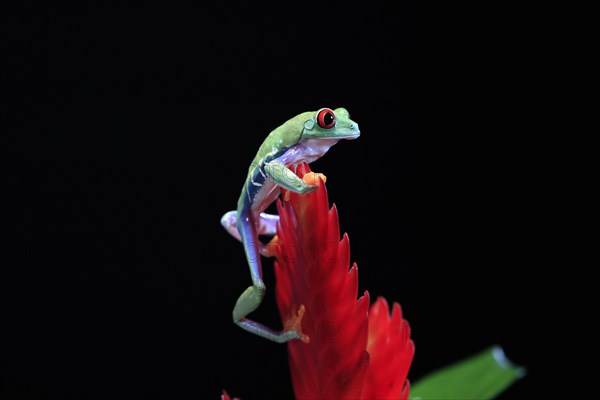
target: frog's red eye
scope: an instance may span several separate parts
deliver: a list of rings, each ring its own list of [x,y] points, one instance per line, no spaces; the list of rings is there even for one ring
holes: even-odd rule
[[[323,109],[321,110],[320,110],[317,116],[317,120],[318,124],[320,127],[325,129],[329,129],[333,127],[335,123],[335,116],[334,112],[330,109]]]

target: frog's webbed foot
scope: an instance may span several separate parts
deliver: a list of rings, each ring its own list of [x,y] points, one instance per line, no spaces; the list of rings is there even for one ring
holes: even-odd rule
[[[284,321],[284,328],[283,332],[295,332],[299,335],[298,339],[305,343],[310,343],[310,337],[302,332],[302,325],[301,323],[306,310],[304,305],[300,305],[297,310],[298,311],[293,311],[295,307],[292,307],[292,310],[290,314]]]
[[[262,337],[278,343],[284,343],[290,340],[297,339],[305,343],[311,342],[309,336],[303,333],[301,325],[302,319],[305,312],[305,308],[302,304],[296,312],[289,316],[284,322],[284,329],[280,331],[276,331],[254,321],[245,318],[245,316],[256,309],[260,304],[264,296],[264,287],[262,288],[251,286],[244,291],[236,303],[233,313],[233,319],[235,323],[243,329]]]
[[[327,178],[323,173],[318,173],[311,171],[303,175],[303,181],[307,183],[308,184],[318,186],[318,182],[319,178],[321,181],[326,182]]]
[[[317,189],[318,185],[309,184],[297,176],[294,171],[290,170],[286,165],[276,160],[266,163],[264,169],[269,179],[279,186],[289,191],[301,194],[309,193]]]
[[[309,193],[315,190],[319,187],[319,179],[326,183],[326,176],[321,173],[316,173],[311,171],[305,174],[302,178],[306,188],[310,188],[299,194],[304,194]],[[289,201],[291,191],[286,191],[283,196],[285,201]]]

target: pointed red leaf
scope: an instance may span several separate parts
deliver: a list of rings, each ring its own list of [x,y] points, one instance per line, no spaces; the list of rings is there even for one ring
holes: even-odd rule
[[[323,181],[319,178],[317,190],[306,195],[284,192],[284,201],[278,201],[278,210],[281,217],[277,233],[278,247],[275,265],[276,280],[276,297],[282,319],[291,314],[302,304],[306,309],[302,323],[303,332],[310,337],[310,343],[306,344],[299,341],[292,341],[287,344],[296,400],[318,398],[353,399],[360,398],[363,380],[367,369],[369,356],[366,350],[368,329],[367,317],[369,302],[368,292],[358,300],[358,278],[356,264],[350,269],[350,250],[347,236],[340,238],[337,210],[329,207],[327,192]],[[295,172],[301,178],[311,171],[306,164],[300,164]]]
[[[394,302],[391,316],[387,301],[380,296],[372,305],[369,312],[369,332],[367,349],[371,357],[370,364],[364,384],[363,393],[363,399],[394,399],[407,398],[409,390],[407,376],[414,354],[414,344],[410,337],[410,328],[407,321],[402,318],[402,312],[399,304]]]
[[[306,308],[301,324],[303,332],[310,338],[309,343],[298,341],[288,342],[289,361],[296,399],[407,399],[410,387],[407,376],[414,354],[414,345],[410,337],[410,328],[407,321],[403,319],[400,304],[394,303],[391,312],[385,299],[379,297],[369,309],[369,292],[358,298],[358,268],[355,262],[350,268],[350,243],[346,233],[340,238],[338,212],[334,204],[330,209],[324,180],[311,172],[307,164],[301,164],[294,170],[298,176],[314,184],[316,179],[319,188],[312,193],[301,195],[283,190],[277,205],[280,217],[273,248],[275,256],[276,300],[283,320],[296,313],[300,305]]]

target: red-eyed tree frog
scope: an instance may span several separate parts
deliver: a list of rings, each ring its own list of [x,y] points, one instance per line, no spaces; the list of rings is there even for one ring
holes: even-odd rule
[[[300,194],[308,193],[319,187],[302,181],[288,166],[305,162],[310,163],[320,158],[335,144],[342,139],[357,139],[360,135],[358,124],[350,119],[348,111],[343,108],[322,108],[317,111],[304,112],[290,119],[272,131],[259,148],[251,164],[238,201],[236,210],[225,213],[221,219],[222,226],[234,237],[242,242],[249,267],[252,284],[240,295],[233,309],[233,321],[242,328],[261,337],[280,343],[295,339],[308,342],[309,338],[302,333],[300,326],[305,306],[300,306],[297,313],[282,331],[276,331],[246,317],[257,309],[263,300],[266,289],[262,274],[261,255],[266,256],[265,244],[259,240],[259,235],[275,236],[279,216],[263,212],[279,197],[281,188]]]

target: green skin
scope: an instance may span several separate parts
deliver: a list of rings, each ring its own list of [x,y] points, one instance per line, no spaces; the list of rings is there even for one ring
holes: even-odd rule
[[[275,235],[279,216],[264,213],[268,206],[278,198],[281,188],[300,194],[309,193],[318,187],[307,184],[287,167],[305,162],[310,163],[321,157],[335,144],[342,139],[354,139],[360,136],[358,125],[349,118],[348,110],[342,108],[332,109],[323,108],[317,111],[304,112],[290,119],[270,133],[260,147],[251,164],[237,204],[237,210],[226,213],[221,219],[221,224],[233,236],[242,242],[252,278],[252,285],[245,290],[238,299],[233,310],[233,321],[243,329],[276,342],[283,343],[293,339],[304,339],[300,327],[303,309],[301,308],[293,321],[281,331],[274,330],[247,318],[249,314],[258,308],[264,298],[266,287],[262,278],[261,255],[267,256],[265,246],[259,239],[259,235]],[[329,113],[333,113],[333,119]]]

